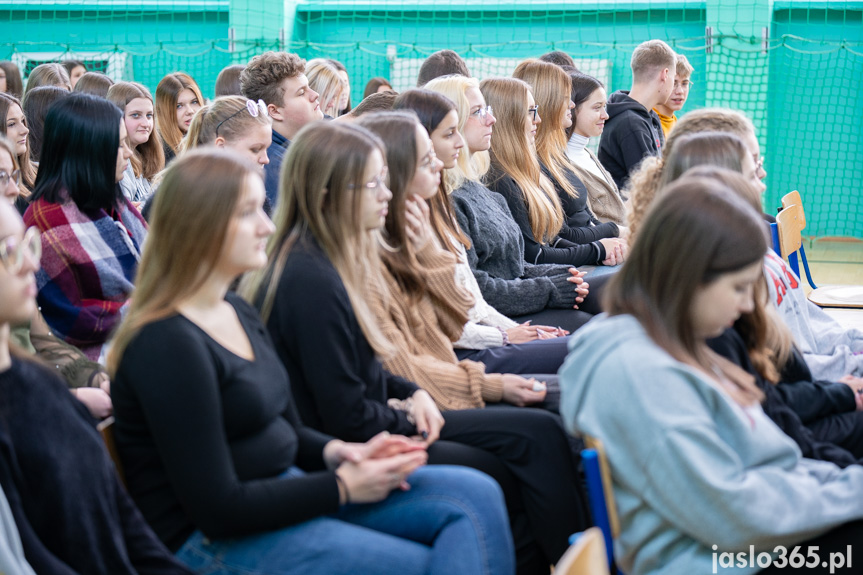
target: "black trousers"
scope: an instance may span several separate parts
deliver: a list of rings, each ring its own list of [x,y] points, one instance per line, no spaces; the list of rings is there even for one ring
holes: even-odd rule
[[[538,374],[556,374],[565,359],[568,352],[567,345],[570,337],[562,337],[545,340],[536,340],[528,343],[503,346],[479,350],[456,349],[455,353],[459,360],[467,359],[485,364],[487,373]]]
[[[485,409],[444,412],[445,423],[440,439],[429,448],[429,464],[461,464],[482,471],[496,479],[503,489],[510,516],[520,575],[539,573],[548,574],[549,565],[556,563],[568,546],[568,538],[572,533],[584,530],[589,524],[589,512],[578,475],[578,461],[559,418],[553,414],[539,409],[507,407],[495,407]]]
[[[859,459],[863,458],[863,410],[829,416],[810,422],[807,426],[819,440],[837,445],[847,450]]]

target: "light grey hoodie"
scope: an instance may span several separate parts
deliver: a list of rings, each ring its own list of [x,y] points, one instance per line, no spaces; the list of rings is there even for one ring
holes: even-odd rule
[[[625,315],[613,317],[599,316],[572,335],[569,356],[561,369],[561,413],[569,431],[597,437],[604,443],[613,478],[614,496],[621,522],[621,536],[615,541],[617,562],[627,574],[700,575],[714,572],[713,544],[718,546],[717,553],[748,551],[752,544],[756,555],[780,545],[788,547],[812,538],[846,522],[863,517],[863,466],[854,465],[843,470],[830,463],[803,459],[797,446],[757,406],[743,409],[704,374],[677,361],[654,343],[635,318]],[[747,566],[718,572],[753,573],[760,568]]]

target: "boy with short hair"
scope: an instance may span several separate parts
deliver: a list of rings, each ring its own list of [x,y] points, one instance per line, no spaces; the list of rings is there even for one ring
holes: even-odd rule
[[[240,75],[240,82],[243,95],[253,101],[263,100],[272,121],[273,141],[267,151],[269,163],[265,168],[265,185],[267,199],[270,207],[274,208],[278,193],[278,178],[281,164],[291,140],[299,130],[309,123],[324,118],[318,102],[319,94],[311,89],[305,74],[305,60],[294,54],[270,51],[254,57]]]
[[[660,121],[653,109],[657,105],[666,103],[672,91],[676,72],[676,54],[664,41],[651,40],[641,44],[634,50],[631,60],[633,83],[631,91],[618,91],[609,96],[607,111],[609,116],[600,140],[598,158],[611,175],[619,189],[623,190],[629,179],[630,174],[646,156],[653,155],[658,156],[665,141]]]
[[[676,74],[671,95],[665,104],[660,104],[654,107],[654,112],[656,112],[660,120],[665,138],[667,138],[672,128],[678,120],[674,112],[681,110],[687,100],[692,83],[691,76],[695,70],[684,55],[678,54],[676,65]]]

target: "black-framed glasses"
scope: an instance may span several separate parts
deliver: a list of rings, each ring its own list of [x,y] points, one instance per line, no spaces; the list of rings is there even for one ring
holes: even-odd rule
[[[260,99],[256,102],[250,99],[246,101],[245,108],[253,118],[258,116],[269,117],[267,107],[262,99]],[[230,120],[242,112],[244,108],[241,108],[217,124],[215,132],[217,138],[219,135],[219,128],[226,122]]]
[[[529,107],[528,110],[528,114],[532,114],[533,123],[537,121],[539,106],[540,105],[534,105],[533,107]]]
[[[31,256],[37,262],[40,260],[42,251],[41,238],[38,228],[30,227],[26,231],[20,244],[15,237],[8,237],[0,242],[0,261],[9,273],[18,274],[23,268],[26,254]]]
[[[353,189],[360,188],[372,192],[376,191],[382,187],[385,187],[388,175],[388,169],[385,165],[380,174],[371,181],[360,185],[351,184],[347,185],[348,189]]]
[[[475,118],[485,123],[489,117],[493,115],[493,111],[492,106],[488,105],[483,108],[482,107],[469,114],[469,117]]]
[[[10,174],[4,170],[0,170],[0,189],[4,189],[8,184],[10,180],[14,182],[16,186],[20,186],[21,178],[21,170],[13,170]]]

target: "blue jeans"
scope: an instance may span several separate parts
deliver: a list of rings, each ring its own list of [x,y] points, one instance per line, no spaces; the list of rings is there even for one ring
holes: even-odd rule
[[[514,571],[514,551],[505,507],[499,486],[487,475],[471,469],[455,466],[429,466],[421,468],[409,477],[410,491],[395,491],[380,503],[347,505],[331,516],[314,519],[294,526],[237,539],[210,541],[199,530],[194,533],[177,553],[177,557],[201,575],[284,575],[293,574],[363,575],[439,575],[458,573],[511,575]]]

